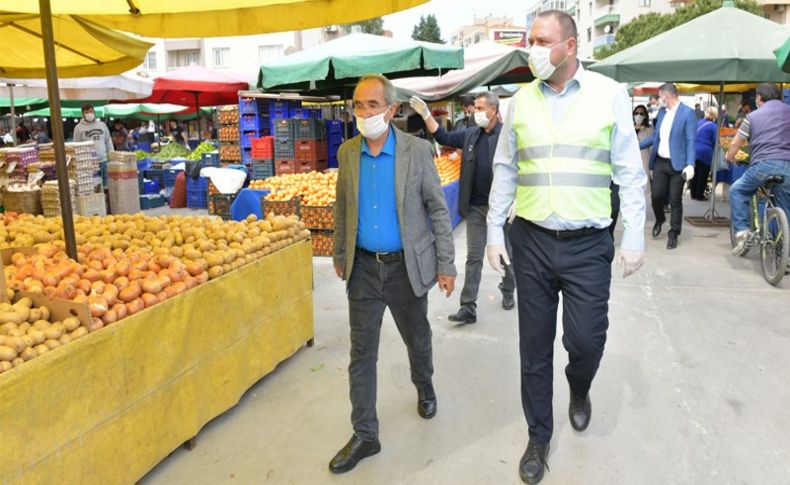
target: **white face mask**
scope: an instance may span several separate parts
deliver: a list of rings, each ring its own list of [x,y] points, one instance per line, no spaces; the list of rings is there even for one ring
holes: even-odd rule
[[[642,125],[644,122],[644,115],[640,114],[635,114],[634,117],[635,124],[640,125]]]
[[[389,127],[389,123],[384,120],[386,112],[366,118],[356,117],[356,125],[358,130],[363,137],[371,140],[375,140],[382,136]]]
[[[480,111],[482,112],[475,112],[474,115],[474,119],[475,123],[478,127],[483,128],[487,127],[490,121],[490,120],[487,116],[485,111]]]
[[[91,122],[95,121],[95,114],[93,113],[89,113],[85,115],[85,119],[87,122]]]
[[[534,46],[530,47],[528,52],[529,58],[528,63],[531,71],[535,77],[541,80],[546,80],[550,78],[559,66],[560,66],[568,59],[566,58],[556,66],[552,64],[550,58],[552,49],[560,44],[555,44],[555,46]]]

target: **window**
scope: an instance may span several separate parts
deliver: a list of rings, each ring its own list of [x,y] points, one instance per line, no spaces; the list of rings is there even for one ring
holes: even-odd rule
[[[149,51],[144,59],[143,69],[147,70],[157,70],[156,53],[155,51]]]
[[[264,64],[282,57],[284,53],[284,49],[282,45],[259,45],[259,63]]]
[[[591,42],[592,40],[592,28],[588,28],[587,31],[587,42]]]
[[[642,7],[650,7],[651,5],[651,0],[639,0],[639,6]]]
[[[229,66],[230,62],[230,48],[213,48],[213,65],[216,67],[225,67]]]

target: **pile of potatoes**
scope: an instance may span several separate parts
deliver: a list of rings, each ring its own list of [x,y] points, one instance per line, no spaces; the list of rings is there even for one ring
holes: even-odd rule
[[[0,303],[0,373],[5,372],[39,356],[63,346],[88,334],[89,330],[83,326],[77,317],[70,317],[60,321],[51,321],[50,311],[46,306],[34,307],[33,302],[29,297],[22,297],[15,304],[5,303]]]

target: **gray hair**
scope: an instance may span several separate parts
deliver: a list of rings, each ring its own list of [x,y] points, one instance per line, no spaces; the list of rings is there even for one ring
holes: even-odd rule
[[[671,94],[674,97],[678,97],[678,92],[677,88],[675,84],[670,82],[666,82],[659,87],[659,92]]]
[[[488,91],[484,92],[478,93],[475,97],[475,99],[484,99],[489,107],[494,105],[497,109],[498,112],[500,103],[499,98],[495,93]]]
[[[387,105],[393,104],[397,102],[397,89],[391,82],[391,81],[381,74],[366,74],[361,77],[357,83],[355,88],[355,92],[359,85],[366,81],[375,80],[381,83],[384,89],[384,94]]]

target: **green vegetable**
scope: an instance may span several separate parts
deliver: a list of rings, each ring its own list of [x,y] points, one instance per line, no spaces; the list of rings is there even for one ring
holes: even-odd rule
[[[215,146],[210,142],[201,142],[186,158],[189,160],[200,160],[205,153],[209,153],[216,150]]]
[[[158,153],[153,153],[149,156],[161,160],[168,160],[176,158],[184,158],[189,154],[189,150],[184,146],[180,144],[174,143],[170,143],[162,148]]]
[[[142,160],[148,158],[149,158],[150,154],[147,152],[141,150],[137,150],[135,153],[136,155],[136,159],[138,160]]]

